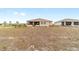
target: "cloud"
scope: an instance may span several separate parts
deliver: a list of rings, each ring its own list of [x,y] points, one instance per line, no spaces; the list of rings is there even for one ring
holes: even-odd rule
[[[17,15],[18,13],[19,12],[14,12],[14,15]]]
[[[21,16],[25,16],[27,14],[23,13],[20,13]]]
[[[14,15],[18,17],[22,17],[27,15],[26,14],[22,12],[14,12]]]

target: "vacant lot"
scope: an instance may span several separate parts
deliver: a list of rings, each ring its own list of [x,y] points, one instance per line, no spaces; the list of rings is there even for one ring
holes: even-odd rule
[[[71,27],[58,27],[54,26],[52,27],[33,27],[19,28],[0,28],[0,50],[7,51],[38,51],[36,50],[43,51],[69,51],[76,50],[74,51],[79,50],[79,28]]]

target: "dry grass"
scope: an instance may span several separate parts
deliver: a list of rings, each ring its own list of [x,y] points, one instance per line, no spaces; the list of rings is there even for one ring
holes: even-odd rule
[[[63,50],[68,51],[79,50],[79,28],[69,27],[58,27],[54,26],[52,27],[33,27],[19,28],[0,28],[0,50],[9,51],[22,51],[20,50],[25,51],[32,51],[36,50],[45,51],[65,51]]]

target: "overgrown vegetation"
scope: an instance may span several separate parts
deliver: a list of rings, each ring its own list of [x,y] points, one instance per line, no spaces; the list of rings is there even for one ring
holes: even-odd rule
[[[5,20],[4,22],[0,24],[0,27],[5,28],[10,28],[14,27],[12,28],[22,27],[26,27],[26,24],[24,23],[19,23],[17,20],[16,23],[12,23],[10,20],[8,24]]]
[[[31,50],[35,51],[33,50],[48,51],[59,51],[64,50],[62,51],[67,50],[65,51],[79,50],[79,28],[71,27],[62,27],[58,26],[58,27],[56,26],[52,26],[54,27],[32,27],[18,28],[20,27],[16,28],[0,28],[0,50],[7,50],[12,51],[10,50],[14,51],[18,50],[17,51],[21,50],[26,51],[30,50],[33,51]]]

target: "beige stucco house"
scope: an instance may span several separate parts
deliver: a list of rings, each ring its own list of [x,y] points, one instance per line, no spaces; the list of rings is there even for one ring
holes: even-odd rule
[[[58,21],[54,23],[54,25],[58,25],[65,26],[79,26],[79,20],[77,19],[64,19],[59,21]]]
[[[36,19],[28,20],[27,22],[27,26],[51,26],[52,25],[52,21],[46,19],[38,18]]]

